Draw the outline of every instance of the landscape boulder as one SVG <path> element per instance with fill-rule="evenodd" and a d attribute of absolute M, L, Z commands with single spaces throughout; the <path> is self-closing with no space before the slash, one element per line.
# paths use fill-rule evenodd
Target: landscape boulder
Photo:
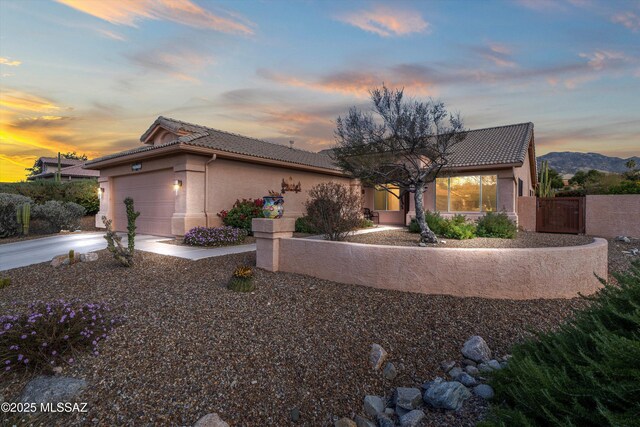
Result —
<path fill-rule="evenodd" d="M 97 253 L 95 252 L 87 252 L 89 253 L 84 253 L 80 254 L 80 261 L 83 262 L 92 262 L 97 261 L 99 257 Z"/>
<path fill-rule="evenodd" d="M 335 422 L 334 427 L 357 427 L 357 425 L 354 421 L 350 419 L 345 417 Z"/>
<path fill-rule="evenodd" d="M 69 402 L 79 394 L 87 385 L 85 380 L 76 378 L 57 376 L 38 376 L 27 383 L 23 391 L 20 401 L 26 403 L 35 403 L 38 405 L 42 403 L 50 403 Z"/>
<path fill-rule="evenodd" d="M 377 427 L 375 423 L 366 418 L 359 415 L 356 415 L 354 419 L 357 427 Z"/>
<path fill-rule="evenodd" d="M 405 409 L 410 410 L 416 409 L 422 406 L 422 397 L 421 393 L 419 389 L 415 388 L 398 387 L 395 391 L 393 399 L 394 404 L 398 407 Z"/>
<path fill-rule="evenodd" d="M 461 351 L 465 358 L 472 360 L 476 362 L 486 362 L 491 360 L 491 351 L 489 347 L 483 338 L 479 336 L 472 336 L 465 342 Z"/>
<path fill-rule="evenodd" d="M 494 396 L 494 391 L 492 387 L 486 384 L 482 384 L 475 386 L 473 389 L 473 393 L 480 397 L 484 399 L 492 399 Z"/>
<path fill-rule="evenodd" d="M 371 417 L 376 417 L 380 413 L 384 411 L 385 407 L 385 403 L 380 397 L 372 395 L 367 395 L 369 396 L 365 396 L 363 404 L 365 414 Z"/>
<path fill-rule="evenodd" d="M 451 410 L 459 410 L 462 406 L 465 400 L 471 396 L 471 394 L 467 388 L 459 382 L 455 381 L 447 382 L 439 378 L 429 384 L 423 396 L 424 402 L 432 407 L 437 408 Z"/>
<path fill-rule="evenodd" d="M 194 425 L 194 427 L 229 427 L 229 424 L 224 421 L 220 418 L 218 414 L 214 413 L 209 413 L 198 420 Z"/>
<path fill-rule="evenodd" d="M 400 417 L 400 427 L 415 427 L 419 426 L 421 422 L 425 417 L 425 413 L 421 410 L 413 410 Z"/>
<path fill-rule="evenodd" d="M 62 265 L 68 265 L 70 261 L 68 255 L 58 255 L 53 258 L 50 265 L 55 268 L 56 268 Z"/>

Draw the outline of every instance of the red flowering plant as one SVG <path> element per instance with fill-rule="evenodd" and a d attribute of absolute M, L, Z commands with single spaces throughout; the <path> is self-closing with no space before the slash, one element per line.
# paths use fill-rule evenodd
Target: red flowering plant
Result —
<path fill-rule="evenodd" d="M 264 216 L 262 212 L 263 199 L 244 199 L 236 201 L 230 210 L 222 210 L 216 215 L 220 217 L 225 225 L 246 230 L 251 235 L 251 223 L 253 218 L 263 218 Z"/>

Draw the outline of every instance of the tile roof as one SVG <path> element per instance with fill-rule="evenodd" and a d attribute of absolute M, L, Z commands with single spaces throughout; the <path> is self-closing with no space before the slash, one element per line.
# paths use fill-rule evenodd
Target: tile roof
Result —
<path fill-rule="evenodd" d="M 74 165 L 61 168 L 60 172 L 62 177 L 100 177 L 100 172 L 96 170 L 86 169 L 83 168 L 84 164 L 82 163 Z M 29 180 L 37 179 L 42 178 L 53 177 L 56 172 L 48 172 L 35 175 L 28 177 Z"/>
<path fill-rule="evenodd" d="M 61 164 L 64 165 L 72 165 L 81 164 L 85 162 L 83 160 L 71 159 L 70 159 L 63 157 L 61 157 Z M 58 161 L 57 157 L 41 157 L 37 160 L 42 163 L 52 164 L 56 164 L 57 166 Z"/>
<path fill-rule="evenodd" d="M 179 144 L 204 147 L 226 152 L 266 159 L 327 169 L 339 170 L 328 155 L 297 149 L 282 145 L 240 135 L 160 116 L 141 137 L 141 141 L 146 141 L 156 127 L 160 126 L 175 133 L 188 133 L 180 136 L 176 140 L 156 145 L 149 145 L 117 153 L 92 160 L 88 165 L 101 161 Z"/>

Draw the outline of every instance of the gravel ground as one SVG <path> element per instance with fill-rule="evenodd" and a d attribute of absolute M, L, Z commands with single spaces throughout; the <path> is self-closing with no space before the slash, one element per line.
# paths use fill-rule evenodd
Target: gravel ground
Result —
<path fill-rule="evenodd" d="M 633 260 L 638 260 L 640 263 L 640 256 L 634 256 L 627 254 L 625 254 L 621 251 L 629 251 L 634 248 L 640 249 L 640 239 L 636 238 L 637 239 L 631 239 L 630 243 L 621 242 L 614 239 L 607 239 L 609 243 L 608 250 L 608 261 L 610 273 L 614 271 L 622 272 L 627 270 L 630 266 Z"/>
<path fill-rule="evenodd" d="M 136 265 L 129 270 L 120 266 L 103 250 L 95 263 L 82 263 L 55 269 L 44 263 L 5 272 L 12 280 L 12 285 L 0 291 L 0 315 L 12 311 L 11 303 L 23 305 L 35 300 L 80 298 L 87 302 L 109 302 L 114 313 L 127 319 L 101 347 L 99 356 L 81 355 L 74 366 L 65 367 L 63 374 L 86 379 L 91 385 L 78 400 L 89 403 L 90 413 L 78 415 L 44 414 L 45 425 L 191 425 L 204 414 L 215 411 L 233 426 L 294 426 L 288 417 L 292 408 L 300 408 L 301 418 L 296 425 L 331 426 L 336 417 L 353 416 L 362 410 L 362 398 L 367 394 L 389 395 L 396 386 L 416 386 L 440 374 L 439 363 L 446 359 L 460 359 L 459 350 L 467 337 L 476 334 L 483 336 L 497 356 L 505 354 L 513 343 L 522 340 L 530 329 L 552 329 L 576 308 L 585 304 L 582 300 L 550 300 L 516 301 L 432 296 L 338 284 L 301 275 L 256 271 L 257 290 L 251 294 L 234 293 L 224 287 L 234 267 L 243 262 L 255 263 L 254 253 L 192 261 L 138 252 Z M 484 403 L 475 400 L 456 414 L 428 410 L 425 425 L 473 426 L 484 411 Z M 393 381 L 384 380 L 381 373 L 370 371 L 367 361 L 371 343 L 381 343 L 399 369 L 399 376 Z M 11 374 L 0 378 L 0 392 L 8 402 L 17 399 L 29 375 Z"/>
<path fill-rule="evenodd" d="M 482 248 L 518 248 L 551 247 L 571 246 L 587 244 L 592 242 L 593 238 L 589 236 L 564 234 L 548 234 L 520 231 L 515 239 L 483 238 L 477 238 L 465 240 L 460 240 L 445 238 L 441 238 L 441 243 L 428 245 L 435 247 Z M 346 239 L 351 242 L 370 244 L 402 246 L 419 246 L 419 235 L 415 233 L 411 233 L 405 229 L 403 230 L 394 230 L 377 232 L 352 236 Z"/>

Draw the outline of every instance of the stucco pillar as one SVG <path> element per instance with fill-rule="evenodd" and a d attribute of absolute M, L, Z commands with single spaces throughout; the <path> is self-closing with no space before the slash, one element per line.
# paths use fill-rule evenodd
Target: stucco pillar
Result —
<path fill-rule="evenodd" d="M 254 218 L 252 221 L 252 229 L 256 242 L 256 267 L 271 271 L 279 271 L 279 264 L 280 239 L 292 237 L 295 227 L 295 218 L 289 218 L 271 219 L 263 218 Z"/>
<path fill-rule="evenodd" d="M 184 235 L 190 229 L 197 226 L 203 226 L 207 223 L 204 211 L 205 177 L 205 158 L 199 157 L 187 157 L 185 161 L 174 166 L 174 179 L 180 181 L 182 184 L 178 189 L 175 196 L 175 203 L 174 212 L 171 219 L 171 231 L 173 235 L 180 236 Z"/>
<path fill-rule="evenodd" d="M 102 190 L 102 194 L 99 193 L 99 197 L 100 205 L 99 210 L 95 217 L 95 226 L 98 228 L 105 228 L 104 224 L 102 220 L 102 216 L 105 216 L 110 219 L 113 219 L 111 213 L 111 188 L 110 181 L 108 177 L 98 177 L 98 188 Z"/>

